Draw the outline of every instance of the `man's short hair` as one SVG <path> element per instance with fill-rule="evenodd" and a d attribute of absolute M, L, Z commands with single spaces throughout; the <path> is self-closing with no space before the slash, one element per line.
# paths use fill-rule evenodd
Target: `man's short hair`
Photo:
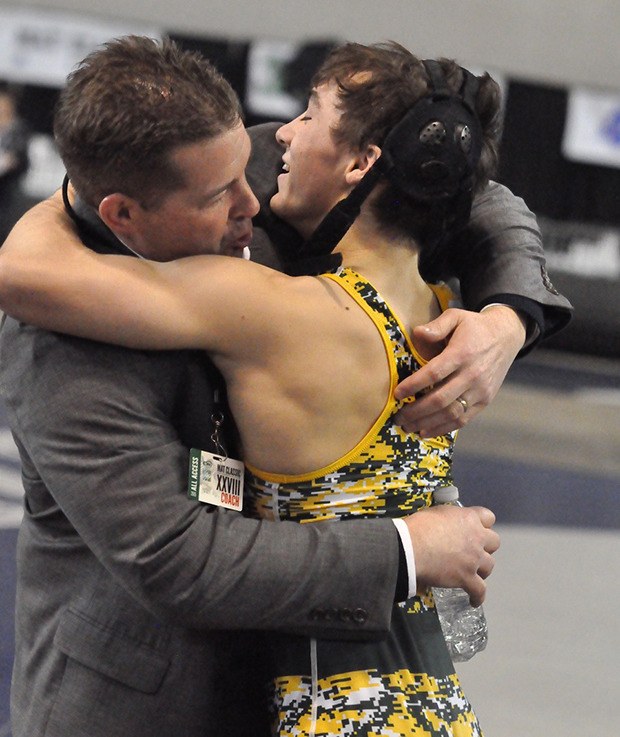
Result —
<path fill-rule="evenodd" d="M 199 54 L 182 50 L 170 40 L 160 42 L 146 37 L 128 36 L 108 42 L 85 58 L 70 75 L 59 99 L 55 114 L 54 133 L 59 152 L 76 191 L 88 203 L 96 207 L 107 194 L 121 192 L 135 199 L 145 207 L 157 206 L 167 194 L 183 186 L 183 176 L 171 160 L 170 153 L 177 147 L 213 138 L 235 127 L 241 120 L 241 108 L 236 94 L 211 63 Z"/>

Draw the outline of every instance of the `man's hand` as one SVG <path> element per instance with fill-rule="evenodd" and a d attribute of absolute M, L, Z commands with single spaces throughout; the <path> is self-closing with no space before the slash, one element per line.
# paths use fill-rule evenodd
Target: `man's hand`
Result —
<path fill-rule="evenodd" d="M 486 592 L 485 580 L 492 572 L 494 565 L 493 553 L 500 547 L 499 535 L 491 529 L 495 521 L 495 514 L 485 507 L 462 507 L 447 505 L 438 505 L 418 512 L 405 518 L 411 537 L 414 553 L 417 587 L 422 588 L 433 586 L 450 588 L 459 587 L 467 591 L 473 606 L 479 606 L 484 600 Z"/>
<path fill-rule="evenodd" d="M 512 363 L 525 341 L 525 320 L 509 306 L 494 305 L 479 313 L 458 309 L 449 309 L 433 321 L 415 328 L 413 338 L 414 344 L 422 356 L 436 354 L 438 345 L 447 343 L 444 349 L 424 366 L 399 384 L 395 392 L 396 399 L 412 397 L 420 392 L 425 393 L 400 410 L 396 421 L 408 432 L 416 432 L 423 437 L 434 437 L 462 427 L 490 403 L 497 393 Z"/>

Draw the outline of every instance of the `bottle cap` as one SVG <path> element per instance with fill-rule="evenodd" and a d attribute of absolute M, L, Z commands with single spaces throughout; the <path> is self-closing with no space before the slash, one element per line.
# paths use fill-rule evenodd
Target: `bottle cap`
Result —
<path fill-rule="evenodd" d="M 439 487 L 433 491 L 433 501 L 437 504 L 444 504 L 454 502 L 459 499 L 459 492 L 457 487 L 453 485 L 449 485 L 447 486 Z"/>

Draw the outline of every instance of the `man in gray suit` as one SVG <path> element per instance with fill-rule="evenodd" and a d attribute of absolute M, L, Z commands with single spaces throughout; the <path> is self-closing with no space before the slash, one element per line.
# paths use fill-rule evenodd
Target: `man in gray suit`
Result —
<path fill-rule="evenodd" d="M 221 692 L 235 666 L 235 653 L 252 646 L 244 630 L 271 629 L 328 637 L 373 638 L 388 630 L 392 604 L 416 584 L 406 553 L 413 548 L 418 582 L 428 585 L 463 586 L 480 602 L 497 544 L 492 513 L 483 509 L 437 508 L 406 519 L 411 540 L 401 538 L 390 520 L 311 525 L 265 523 L 197 504 L 187 497 L 188 447 L 215 450 L 214 439 L 234 443 L 230 417 L 220 426 L 218 393 L 223 391 L 218 375 L 202 353 L 191 351 L 156 353 L 128 350 L 56 334 L 5 318 L 0 341 L 0 383 L 21 457 L 26 494 L 24 520 L 19 533 L 15 663 L 12 694 L 13 737 L 154 737 L 262 734 L 259 711 L 243 708 L 253 692 L 241 673 L 235 694 Z M 166 260 L 197 252 L 238 253 L 247 243 L 257 206 L 237 161 L 224 159 L 221 142 L 240 119 L 238 105 L 226 83 L 205 62 L 140 38 L 114 43 L 87 59 L 70 80 L 55 123 L 68 172 L 79 196 L 72 213 L 85 243 L 95 249 L 125 253 L 126 219 L 132 219 L 132 249 L 140 255 Z M 27 239 L 29 222 L 63 217 L 54 202 L 42 204 L 15 234 Z M 62 250 L 57 260 L 42 257 L 40 269 L 62 268 Z M 547 304 L 525 286 L 522 304 Z M 82 142 L 72 154 L 62 144 L 73 135 Z M 490 295 L 519 291 L 484 287 Z M 121 172 L 122 191 L 111 184 Z M 568 309 L 560 300 L 552 308 Z"/>

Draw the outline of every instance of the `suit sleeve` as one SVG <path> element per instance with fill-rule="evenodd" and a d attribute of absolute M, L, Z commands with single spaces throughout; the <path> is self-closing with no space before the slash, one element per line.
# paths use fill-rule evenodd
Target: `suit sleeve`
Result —
<path fill-rule="evenodd" d="M 179 362 L 168 353 L 157 354 L 127 350 L 40 331 L 34 341 L 29 335 L 35 328 L 18 328 L 8 319 L 3 340 L 3 391 L 15 436 L 22 448 L 29 513 L 43 523 L 50 511 L 36 508 L 43 484 L 75 536 L 74 545 L 85 545 L 115 579 L 146 608 L 162 618 L 190 628 L 268 629 L 353 639 L 374 637 L 387 631 L 395 593 L 399 552 L 397 533 L 390 519 L 306 525 L 256 521 L 228 511 L 209 512 L 206 507 L 187 498 L 188 452 L 169 420 L 179 409 L 176 387 L 185 380 L 177 375 Z M 32 360 L 22 362 L 10 357 L 31 354 Z"/>
<path fill-rule="evenodd" d="M 470 221 L 462 233 L 457 235 L 450 247 L 453 254 L 454 275 L 459 279 L 463 301 L 467 308 L 477 310 L 492 302 L 503 302 L 524 311 L 538 324 L 541 338 L 549 336 L 564 327 L 571 318 L 572 307 L 568 300 L 555 289 L 547 274 L 541 236 L 534 214 L 528 209 L 523 200 L 515 196 L 504 186 L 492 181 L 485 190 L 474 199 Z"/>

